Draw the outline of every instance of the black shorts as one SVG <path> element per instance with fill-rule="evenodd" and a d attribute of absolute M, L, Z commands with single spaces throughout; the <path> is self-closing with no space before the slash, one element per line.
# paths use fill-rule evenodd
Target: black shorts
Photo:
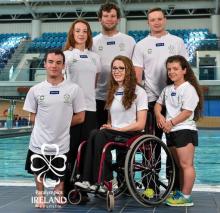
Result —
<path fill-rule="evenodd" d="M 168 133 L 166 135 L 167 146 L 170 147 L 175 146 L 177 148 L 183 147 L 190 143 L 191 143 L 195 146 L 198 146 L 198 132 L 196 130 L 192 130 L 185 129 L 181 130 L 180 130 Z"/>
<path fill-rule="evenodd" d="M 43 178 L 45 173 L 45 177 L 54 180 L 58 180 L 63 181 L 65 180 L 66 166 L 66 161 L 61 157 L 55 157 L 55 155 L 47 155 L 43 156 L 42 154 L 37 154 L 38 155 L 31 161 L 31 156 L 35 154 L 36 154 L 30 150 L 28 150 L 25 167 L 25 171 L 26 169 L 28 173 L 32 174 L 37 175 L 41 174 L 42 179 Z M 31 166 L 33 167 L 35 171 L 31 168 Z M 63 154 L 66 156 L 67 158 L 67 154 Z"/>

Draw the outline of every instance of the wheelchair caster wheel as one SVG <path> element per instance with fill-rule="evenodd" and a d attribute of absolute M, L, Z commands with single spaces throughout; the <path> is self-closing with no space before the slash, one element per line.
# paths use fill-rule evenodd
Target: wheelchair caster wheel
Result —
<path fill-rule="evenodd" d="M 71 204 L 76 205 L 80 204 L 80 203 L 82 200 L 82 195 L 80 191 L 75 189 L 74 189 L 70 191 L 68 195 L 68 200 Z"/>
<path fill-rule="evenodd" d="M 109 191 L 108 190 L 106 197 L 107 205 L 107 209 L 108 211 L 112 211 L 115 205 L 114 195 L 113 192 Z"/>

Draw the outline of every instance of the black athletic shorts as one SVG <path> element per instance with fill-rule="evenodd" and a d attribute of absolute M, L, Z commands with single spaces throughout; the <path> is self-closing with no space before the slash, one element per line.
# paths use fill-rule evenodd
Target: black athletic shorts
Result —
<path fill-rule="evenodd" d="M 195 146 L 198 146 L 198 132 L 196 130 L 182 129 L 184 130 L 180 130 L 168 133 L 166 135 L 167 146 L 170 147 L 175 146 L 177 148 L 183 147 L 190 143 L 191 143 Z"/>
<path fill-rule="evenodd" d="M 47 155 L 43 156 L 42 154 L 38 154 L 33 158 L 32 163 L 31 160 L 31 156 L 35 154 L 37 154 L 29 150 L 28 150 L 25 167 L 25 171 L 26 169 L 28 173 L 37 175 L 41 174 L 42 179 L 44 175 L 44 173 L 46 178 L 49 178 L 53 180 L 58 180 L 63 181 L 65 180 L 66 166 L 66 161 L 61 157 L 56 157 L 53 155 Z M 67 154 L 61 155 L 67 157 Z M 31 169 L 31 164 L 32 166 L 32 168 Z M 37 170 L 38 171 L 33 171 L 35 170 Z M 34 170 L 32 169 L 33 168 L 34 168 Z"/>

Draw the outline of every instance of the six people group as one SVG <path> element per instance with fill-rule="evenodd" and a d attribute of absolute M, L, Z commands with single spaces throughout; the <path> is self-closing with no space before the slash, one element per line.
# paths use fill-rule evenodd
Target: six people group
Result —
<path fill-rule="evenodd" d="M 34 174 L 35 178 L 38 200 L 36 207 L 45 209 L 44 196 L 44 177 L 50 178 L 59 181 L 54 190 L 60 197 L 67 196 L 71 188 L 70 177 L 77 155 L 77 149 L 82 141 L 87 141 L 83 155 L 81 172 L 82 182 L 78 181 L 74 184 L 79 188 L 97 190 L 98 170 L 103 147 L 110 140 L 116 141 L 120 137 L 119 143 L 123 143 L 130 138 L 143 132 L 143 130 L 160 138 L 165 132 L 167 144 L 171 151 L 178 171 L 177 182 L 174 187 L 172 195 L 167 198 L 166 204 L 172 206 L 193 206 L 191 194 L 195 178 L 195 170 L 193 165 L 194 151 L 198 143 L 198 135 L 195 122 L 201 115 L 203 98 L 198 82 L 187 60 L 188 55 L 182 39 L 165 31 L 166 19 L 164 12 L 159 8 L 150 9 L 147 16 L 150 33 L 147 37 L 135 44 L 135 40 L 131 37 L 118 31 L 117 26 L 120 20 L 120 10 L 115 4 L 107 3 L 100 7 L 98 14 L 99 21 L 102 27 L 102 32 L 93 38 L 90 26 L 87 21 L 81 19 L 74 21 L 69 30 L 64 50 L 51 50 L 45 55 L 44 64 L 47 74 L 47 80 L 31 88 L 27 95 L 23 109 L 29 112 L 34 123 L 26 163 L 26 170 L 30 173 Z M 45 155 L 47 160 L 56 159 L 58 154 L 62 156 L 61 160 L 57 160 L 53 162 L 58 169 L 64 164 L 67 168 L 54 174 L 49 171 L 44 174 L 43 170 L 38 168 L 44 168 L 46 161 L 41 161 Z M 106 157 L 104 177 L 109 181 L 113 179 L 111 171 L 111 153 L 109 152 Z M 154 124 L 149 124 L 148 114 L 156 118 Z M 84 201 L 89 201 L 88 195 L 83 193 Z M 119 150 L 117 154 L 123 158 L 125 154 Z M 160 155 L 160 148 L 155 151 L 158 159 Z M 106 189 L 98 187 L 101 192 Z M 160 164 L 157 164 L 158 170 L 160 170 Z M 154 129 L 148 129 L 150 125 Z M 155 180 L 153 184 L 159 184 Z"/>

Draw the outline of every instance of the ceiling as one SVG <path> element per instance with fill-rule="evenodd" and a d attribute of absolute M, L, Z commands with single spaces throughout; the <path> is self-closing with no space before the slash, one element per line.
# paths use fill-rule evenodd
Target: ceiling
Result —
<path fill-rule="evenodd" d="M 97 12 L 101 4 L 105 3 L 107 1 L 105 0 L 45 0 L 41 1 L 37 0 L 0 0 L 0 22 L 23 21 L 30 21 L 34 19 L 39 19 L 43 21 L 58 20 L 72 20 L 79 17 L 82 17 L 86 19 L 97 19 Z M 146 14 L 149 9 L 155 7 L 160 7 L 165 10 L 168 18 L 177 17 L 208 17 L 214 14 L 219 14 L 219 4 L 220 0 L 196 0 L 192 1 L 182 0 L 137 0 L 113 0 L 111 1 L 117 3 L 120 8 L 123 17 L 125 17 L 128 19 L 139 19 L 146 18 Z"/>

